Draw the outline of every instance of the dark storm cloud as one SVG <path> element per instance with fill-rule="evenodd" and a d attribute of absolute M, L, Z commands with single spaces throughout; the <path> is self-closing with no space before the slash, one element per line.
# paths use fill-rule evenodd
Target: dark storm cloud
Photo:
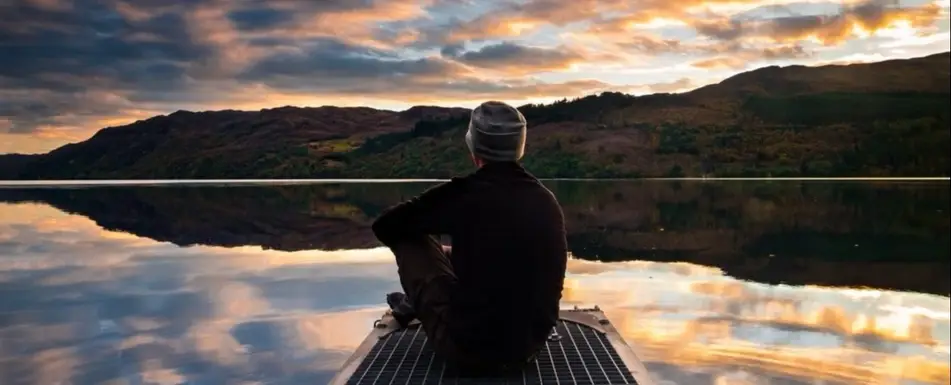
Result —
<path fill-rule="evenodd" d="M 294 17 L 294 10 L 285 10 L 266 8 L 254 8 L 252 9 L 241 9 L 230 12 L 228 16 L 238 29 L 244 31 L 250 31 L 273 28 L 284 23 L 292 21 Z"/>
<path fill-rule="evenodd" d="M 51 117 L 56 115 L 59 111 L 55 107 L 54 103 L 34 101 L 24 101 L 19 103 L 8 101 L 0 102 L 0 117 L 15 117 L 11 126 L 7 128 L 10 133 L 27 133 L 31 132 L 38 126 L 54 122 Z"/>
<path fill-rule="evenodd" d="M 103 5 L 99 2 L 79 2 L 71 13 L 53 12 L 22 5 L 0 6 L 0 10 L 9 17 L 0 25 L 0 44 L 5 52 L 0 69 L 20 75 L 40 72 L 47 68 L 64 69 L 65 64 L 72 73 L 75 69 L 88 70 L 108 64 L 140 59 L 193 60 L 208 52 L 191 43 L 182 15 L 168 13 L 158 14 L 145 20 L 130 22 L 114 9 Z M 41 66 L 29 68 L 32 64 Z"/>
<path fill-rule="evenodd" d="M 451 44 L 445 46 L 440 49 L 440 55 L 447 57 L 455 57 L 460 55 L 465 52 L 465 48 L 464 44 Z"/>
<path fill-rule="evenodd" d="M 386 1 L 351 0 L 284 0 L 277 2 L 270 0 L 253 0 L 235 4 L 233 9 L 227 15 L 240 31 L 256 31 L 291 25 L 299 17 L 328 12 L 335 12 L 365 10 L 371 9 L 379 3 L 393 2 L 392 0 Z"/>
<path fill-rule="evenodd" d="M 522 97 L 529 95 L 574 94 L 607 88 L 607 84 L 596 81 L 578 81 L 556 84 L 494 81 L 482 79 L 461 63 L 469 60 L 508 71 L 516 71 L 518 65 L 531 67 L 534 63 L 520 63 L 513 60 L 524 51 L 503 49 L 498 52 L 492 48 L 487 51 L 475 51 L 464 53 L 459 58 L 436 58 L 400 59 L 388 51 L 371 49 L 331 39 L 312 40 L 310 49 L 301 54 L 279 54 L 263 59 L 238 77 L 243 82 L 259 82 L 277 89 L 313 92 L 330 92 L 343 95 L 363 95 L 374 94 L 378 97 L 405 100 L 430 99 L 435 96 L 483 98 L 496 96 L 509 97 Z M 492 62 L 491 58 L 498 58 L 498 62 Z M 502 66 L 511 63 L 509 67 Z"/>
<path fill-rule="evenodd" d="M 43 126 L 77 126 L 87 119 L 108 116 L 124 109 L 134 107 L 128 99 L 122 97 L 117 94 L 103 91 L 85 91 L 65 92 L 61 90 L 7 90 L 0 88 L 0 117 L 11 117 L 12 124 L 7 130 L 12 133 L 29 133 Z"/>
<path fill-rule="evenodd" d="M 460 54 L 459 59 L 470 64 L 483 64 L 491 66 L 492 62 L 520 60 L 530 59 L 534 57 L 541 57 L 542 60 L 563 60 L 576 56 L 569 53 L 552 49 L 547 49 L 524 46 L 508 42 L 498 43 L 500 44 L 488 45 L 476 51 L 471 51 Z"/>
<path fill-rule="evenodd" d="M 456 55 L 448 55 L 461 62 L 477 67 L 509 70 L 517 72 L 562 69 L 575 62 L 583 61 L 585 57 L 577 52 L 566 48 L 544 48 L 525 46 L 509 42 L 504 42 L 499 44 L 487 45 L 477 50 L 465 52 L 442 52 Z"/>
<path fill-rule="evenodd" d="M 97 100 L 87 99 L 89 90 L 126 91 L 140 93 L 161 92 L 183 88 L 187 63 L 204 58 L 210 51 L 205 47 L 192 43 L 181 14 L 162 13 L 146 19 L 131 22 L 103 1 L 76 1 L 72 8 L 49 9 L 25 2 L 0 4 L 0 12 L 8 16 L 0 28 L 0 94 L 4 100 L 0 107 L 0 116 L 12 118 L 12 132 L 28 132 L 40 125 L 53 123 L 59 115 L 107 115 L 115 112 L 109 104 L 99 106 L 93 105 Z"/>
<path fill-rule="evenodd" d="M 450 76 L 459 74 L 462 69 L 448 61 L 430 58 L 410 59 L 399 59 L 387 51 L 352 45 L 333 39 L 321 39 L 312 41 L 308 50 L 302 54 L 278 54 L 264 59 L 252 66 L 241 78 L 255 81 L 262 80 L 266 82 L 270 79 L 286 77 L 299 77 L 306 83 L 308 79 L 323 81 L 328 77 L 343 79 L 390 79 L 419 76 Z"/>

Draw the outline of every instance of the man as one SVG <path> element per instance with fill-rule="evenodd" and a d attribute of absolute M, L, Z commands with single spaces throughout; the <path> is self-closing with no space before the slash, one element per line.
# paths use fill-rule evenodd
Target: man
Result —
<path fill-rule="evenodd" d="M 527 131 L 525 118 L 516 108 L 501 102 L 489 101 L 472 110 L 466 140 L 471 157 L 478 170 L 427 190 L 417 197 L 390 208 L 375 221 L 372 228 L 378 239 L 392 250 L 396 258 L 400 280 L 406 295 L 392 293 L 386 297 L 397 319 L 403 326 L 415 318 L 419 319 L 435 351 L 465 373 L 491 373 L 520 369 L 544 344 L 557 320 L 566 267 L 567 251 L 563 213 L 554 195 L 519 164 L 524 152 Z M 437 234 L 451 237 L 452 248 L 440 245 L 435 238 Z"/>

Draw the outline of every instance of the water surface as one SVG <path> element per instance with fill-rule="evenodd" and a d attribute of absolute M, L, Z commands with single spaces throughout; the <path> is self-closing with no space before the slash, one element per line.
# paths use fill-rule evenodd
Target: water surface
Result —
<path fill-rule="evenodd" d="M 399 288 L 391 254 L 374 240 L 368 226 L 383 208 L 417 194 L 430 183 L 338 183 L 236 186 L 131 186 L 0 189 L 0 384 L 324 384 L 361 341 L 383 309 L 383 294 Z M 949 384 L 951 325 L 948 182 L 776 182 L 704 181 L 584 182 L 547 182 L 565 207 L 572 255 L 563 299 L 564 305 L 601 305 L 661 384 Z"/>

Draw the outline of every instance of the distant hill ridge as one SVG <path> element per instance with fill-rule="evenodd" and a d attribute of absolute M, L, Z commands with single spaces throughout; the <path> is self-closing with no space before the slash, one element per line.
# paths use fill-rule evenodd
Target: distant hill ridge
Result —
<path fill-rule="evenodd" d="M 749 71 L 686 93 L 637 96 L 611 92 L 548 104 L 520 106 L 531 126 L 525 166 L 539 177 L 749 176 L 949 176 L 949 106 L 951 102 L 951 52 L 917 58 L 844 65 L 767 67 Z M 470 171 L 462 139 L 469 109 L 417 106 L 401 112 L 363 107 L 332 107 L 301 108 L 288 106 L 256 111 L 180 111 L 102 130 L 86 141 L 66 145 L 43 155 L 0 155 L 0 179 L 291 178 L 347 177 L 352 178 L 407 177 L 446 177 Z"/>

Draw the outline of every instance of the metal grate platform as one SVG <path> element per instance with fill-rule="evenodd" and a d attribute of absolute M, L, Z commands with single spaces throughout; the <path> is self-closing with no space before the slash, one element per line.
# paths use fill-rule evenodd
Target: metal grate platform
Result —
<path fill-rule="evenodd" d="M 609 339 L 606 333 L 579 322 L 561 319 L 556 328 L 555 338 L 550 338 L 536 360 L 519 375 L 507 378 L 488 378 L 470 379 L 454 377 L 447 369 L 444 362 L 433 354 L 423 330 L 418 325 L 385 334 L 373 345 L 345 383 L 349 385 L 392 384 L 613 384 L 637 384 L 634 376 Z"/>

